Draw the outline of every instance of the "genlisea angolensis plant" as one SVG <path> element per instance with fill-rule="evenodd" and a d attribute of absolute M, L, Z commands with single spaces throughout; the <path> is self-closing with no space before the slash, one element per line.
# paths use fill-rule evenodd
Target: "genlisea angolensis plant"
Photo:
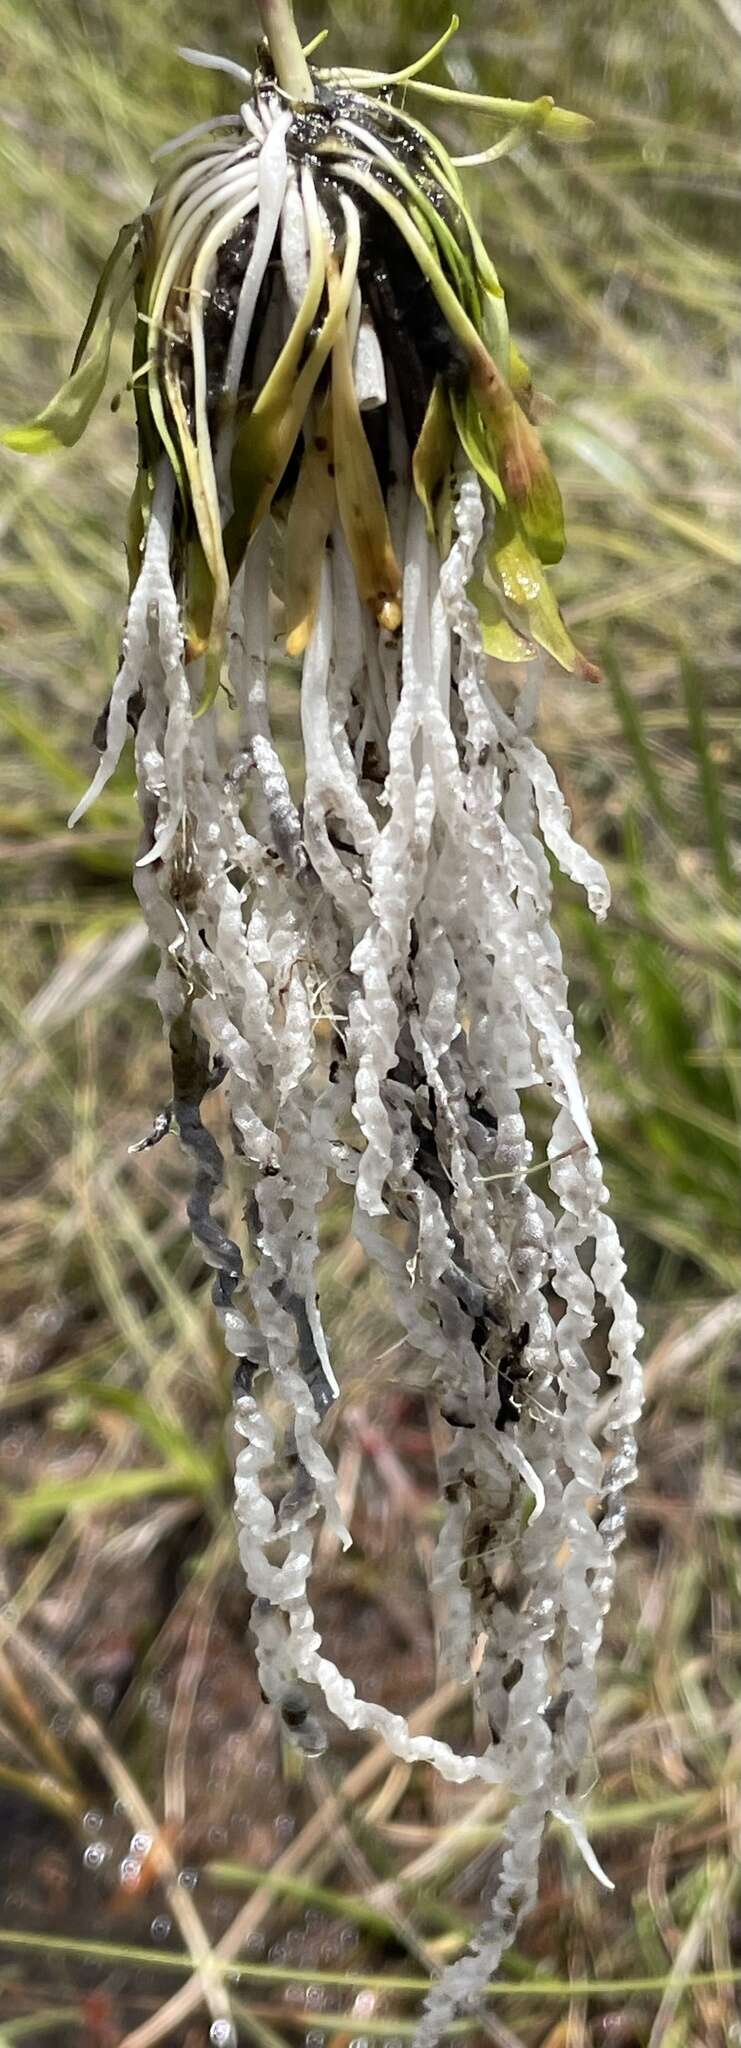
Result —
<path fill-rule="evenodd" d="M 575 842 L 555 776 L 531 735 L 543 657 L 587 675 L 547 581 L 564 543 L 560 494 L 531 416 L 529 373 L 511 339 L 501 285 L 469 211 L 458 169 L 431 131 L 407 111 L 421 66 L 394 77 L 308 67 L 283 0 L 262 0 L 269 36 L 253 76 L 225 63 L 243 96 L 237 109 L 168 145 L 151 206 L 122 232 L 102 275 L 68 383 L 34 423 L 5 435 L 10 446 L 33 453 L 76 442 L 104 389 L 114 326 L 130 293 L 137 307 L 132 377 L 140 452 L 128 534 L 130 592 L 121 663 L 101 725 L 101 760 L 78 818 L 110 777 L 132 728 L 144 838 L 134 883 L 160 963 L 156 989 L 172 1059 L 172 1099 L 154 1134 L 174 1127 L 193 1161 L 190 1225 L 215 1274 L 213 1297 L 235 1360 L 237 1514 L 261 1683 L 297 1743 L 321 1747 L 327 1710 L 351 1728 L 379 1732 L 401 1759 L 428 1761 L 448 1779 L 506 1785 L 512 1800 L 498 1873 L 481 1933 L 429 1994 L 417 2048 L 444 2042 L 454 2012 L 475 2002 L 536 1895 L 540 1845 L 549 1813 L 567 1823 L 592 1863 L 574 1801 L 595 1692 L 595 1664 L 613 1584 L 640 1402 L 636 1317 L 577 1068 L 578 1050 L 551 908 L 550 854 L 603 917 L 609 893 L 601 865 Z M 358 1694 L 322 1649 L 309 1597 L 313 1546 L 323 1521 L 349 1545 L 322 1423 L 338 1393 L 316 1280 L 320 1215 L 338 1182 L 353 1190 L 352 1232 L 382 1272 L 401 1332 L 445 1421 L 437 1575 L 446 1668 L 473 1687 L 489 1743 L 465 1756 Z M 243 1183 L 244 1248 L 227 1236 L 215 1212 L 225 1161 L 201 1110 L 214 1087 L 227 1092 L 232 1146 Z M 291 788 L 273 733 L 270 672 L 277 654 L 294 663 L 303 741 L 303 785 Z M 485 103 L 507 128 L 492 159 L 527 125 L 575 134 L 587 124 L 543 101 Z M 534 1088 L 551 1109 L 546 1181 L 536 1181 L 525 1107 Z M 604 1309 L 606 1369 L 589 1343 Z"/>

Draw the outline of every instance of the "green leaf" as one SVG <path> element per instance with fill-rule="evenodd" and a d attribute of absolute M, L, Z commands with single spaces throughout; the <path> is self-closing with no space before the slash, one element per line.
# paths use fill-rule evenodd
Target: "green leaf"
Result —
<path fill-rule="evenodd" d="M 510 338 L 509 347 L 508 378 L 512 391 L 521 405 L 527 410 L 532 391 L 532 378 L 530 369 L 515 341 Z"/>
<path fill-rule="evenodd" d="M 448 394 L 457 432 L 466 454 L 499 505 L 505 506 L 505 495 L 495 462 L 492 457 L 487 436 L 472 394 L 468 391 L 462 396 L 451 389 Z"/>
<path fill-rule="evenodd" d="M 70 375 L 55 396 L 36 418 L 18 427 L 5 430 L 0 436 L 2 443 L 19 453 L 41 455 L 75 445 L 82 435 L 102 395 L 106 382 L 114 331 L 126 298 L 133 285 L 138 266 L 138 252 L 131 258 L 129 245 L 139 229 L 139 221 L 127 223 L 121 231 L 101 274 L 77 350 Z"/>

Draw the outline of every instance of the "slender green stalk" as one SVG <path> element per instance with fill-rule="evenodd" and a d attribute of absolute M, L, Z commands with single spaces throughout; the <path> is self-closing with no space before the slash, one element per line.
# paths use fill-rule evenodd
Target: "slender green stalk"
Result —
<path fill-rule="evenodd" d="M 261 1983 L 336 1986 L 342 1990 L 371 1989 L 384 1996 L 395 1992 L 415 1994 L 427 1989 L 426 1977 L 286 1966 L 252 1962 L 242 1957 L 230 1961 L 218 1956 L 219 1973 L 226 1978 Z M 612 1998 L 664 1992 L 669 1972 L 660 1972 L 614 1978 L 571 1978 L 532 1974 L 521 1982 L 506 1977 L 490 1983 L 486 1989 L 489 1999 L 528 1999 L 568 2000 L 576 1996 L 587 1998 Z M 110 1962 L 127 1962 L 169 1972 L 190 1970 L 190 1958 L 185 1954 L 120 1943 L 1 1928 L 0 1947 L 16 1951 L 41 1951 Z M 684 1991 L 741 1983 L 741 1968 L 725 1966 L 683 1973 L 676 1986 Z M 342 2024 L 350 2017 L 346 2012 L 333 2016 L 323 2011 L 323 2025 Z M 404 2021 L 385 2019 L 386 2030 L 404 2031 Z M 465 2031 L 474 2021 L 453 2022 L 451 2032 Z M 369 2031 L 369 2023 L 364 2019 L 364 2030 Z"/>
<path fill-rule="evenodd" d="M 257 0 L 258 12 L 269 44 L 278 82 L 292 100 L 313 101 L 314 92 L 308 67 L 294 21 L 291 0 Z"/>

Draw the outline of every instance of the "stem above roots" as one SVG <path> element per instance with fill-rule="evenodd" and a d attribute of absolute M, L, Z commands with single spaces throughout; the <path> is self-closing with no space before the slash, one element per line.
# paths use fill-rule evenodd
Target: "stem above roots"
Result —
<path fill-rule="evenodd" d="M 292 0 L 257 0 L 258 13 L 269 44 L 278 83 L 290 99 L 298 101 L 313 101 L 314 93 L 311 78 L 294 20 Z"/>

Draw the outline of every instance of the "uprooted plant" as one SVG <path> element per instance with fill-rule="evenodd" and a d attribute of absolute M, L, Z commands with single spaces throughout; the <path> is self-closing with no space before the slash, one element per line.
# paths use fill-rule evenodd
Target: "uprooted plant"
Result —
<path fill-rule="evenodd" d="M 572 642 L 545 575 L 564 547 L 560 495 L 531 416 L 529 373 L 510 339 L 502 288 L 468 210 L 457 165 L 407 106 L 423 64 L 395 76 L 308 67 L 285 0 L 261 0 L 266 37 L 254 76 L 224 60 L 243 93 L 239 108 L 166 145 L 162 175 L 144 217 L 124 228 L 105 267 L 67 384 L 37 420 L 4 438 L 29 453 L 74 443 L 104 389 L 114 326 L 131 291 L 137 304 L 133 373 L 140 456 L 128 536 L 131 589 L 121 665 L 100 727 L 100 764 L 77 818 L 111 776 L 132 727 L 144 837 L 134 883 L 160 962 L 156 988 L 172 1059 L 172 1098 L 152 1137 L 174 1127 L 194 1164 L 189 1222 L 215 1274 L 213 1296 L 236 1367 L 237 1516 L 262 1688 L 299 1745 L 320 1747 L 325 1708 L 352 1729 L 376 1730 L 404 1760 L 427 1760 L 450 1780 L 502 1783 L 513 1799 L 494 1894 L 474 1946 L 430 1992 L 418 2048 L 442 2041 L 455 2010 L 477 1998 L 536 1895 L 540 1843 L 549 1813 L 561 1816 L 597 1872 L 573 1803 L 595 1692 L 595 1663 L 612 1588 L 640 1402 L 636 1318 L 577 1069 L 578 1050 L 551 908 L 550 854 L 603 917 L 609 894 L 600 864 L 575 843 L 555 777 L 531 736 L 543 651 L 571 675 L 593 673 Z M 312 1551 L 321 1517 L 349 1545 L 321 1425 L 338 1392 L 316 1285 L 319 1216 L 338 1182 L 353 1189 L 352 1231 L 384 1275 L 394 1313 L 447 1423 L 437 1564 L 447 1668 L 473 1687 L 490 1736 L 483 1754 L 460 1755 L 357 1693 L 322 1650 L 309 1597 Z M 300 801 L 289 785 L 271 725 L 271 659 L 277 638 L 299 673 L 304 779 Z M 214 1087 L 228 1093 L 231 1139 L 244 1189 L 245 1255 L 215 1214 L 225 1162 L 201 1111 Z M 494 159 L 528 126 L 577 135 L 587 124 L 545 100 L 485 103 L 505 132 L 486 155 Z M 550 1106 L 547 1201 L 534 1181 L 526 1110 L 532 1089 Z M 589 1349 L 602 1303 L 607 1311 L 604 1374 Z"/>

